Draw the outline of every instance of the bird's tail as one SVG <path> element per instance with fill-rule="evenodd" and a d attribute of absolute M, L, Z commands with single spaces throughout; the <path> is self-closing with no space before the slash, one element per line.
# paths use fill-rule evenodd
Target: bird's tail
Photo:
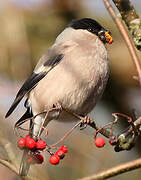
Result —
<path fill-rule="evenodd" d="M 27 176 L 30 166 L 30 163 L 27 162 L 28 155 L 29 151 L 29 149 L 25 149 L 23 153 L 23 154 L 20 166 L 19 172 L 20 176 Z"/>

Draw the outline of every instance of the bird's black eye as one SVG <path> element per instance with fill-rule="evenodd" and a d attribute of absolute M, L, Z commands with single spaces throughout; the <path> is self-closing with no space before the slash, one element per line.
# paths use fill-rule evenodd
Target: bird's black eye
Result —
<path fill-rule="evenodd" d="M 104 44 L 106 41 L 105 32 L 104 31 L 100 31 L 98 34 L 98 36 L 102 42 L 103 40 Z"/>
<path fill-rule="evenodd" d="M 104 42 L 106 42 L 106 37 L 104 35 L 100 35 L 102 36 L 99 36 L 100 40 Z"/>
<path fill-rule="evenodd" d="M 86 29 L 90 32 L 92 32 L 92 28 L 90 28 Z"/>
<path fill-rule="evenodd" d="M 104 36 L 105 32 L 104 31 L 100 31 L 99 33 L 98 31 L 98 36 Z"/>

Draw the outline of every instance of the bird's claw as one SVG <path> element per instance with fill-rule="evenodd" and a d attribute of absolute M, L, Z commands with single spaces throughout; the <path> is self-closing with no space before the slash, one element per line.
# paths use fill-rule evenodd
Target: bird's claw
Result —
<path fill-rule="evenodd" d="M 60 103 L 56 103 L 52 105 L 54 106 L 50 109 L 49 108 L 48 115 L 48 116 L 52 117 L 56 119 L 57 119 L 62 111 L 62 105 L 61 107 Z"/>
<path fill-rule="evenodd" d="M 53 109 L 59 112 L 60 113 L 63 109 L 60 103 L 56 102 L 58 103 L 53 104 Z"/>
<path fill-rule="evenodd" d="M 80 129 L 81 130 L 85 129 L 87 126 L 88 125 L 92 123 L 94 121 L 88 116 L 83 117 L 81 118 Z"/>

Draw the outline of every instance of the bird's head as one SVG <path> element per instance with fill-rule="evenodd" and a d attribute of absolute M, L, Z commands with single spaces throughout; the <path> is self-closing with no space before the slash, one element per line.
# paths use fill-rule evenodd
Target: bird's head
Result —
<path fill-rule="evenodd" d="M 111 35 L 110 31 L 107 30 L 103 27 L 96 21 L 92 19 L 88 18 L 81 18 L 83 19 L 78 19 L 74 20 L 70 23 L 69 23 L 68 27 L 70 27 L 77 30 L 77 29 L 81 29 L 86 30 L 98 36 L 100 40 L 104 43 L 112 44 L 113 40 L 112 36 Z"/>

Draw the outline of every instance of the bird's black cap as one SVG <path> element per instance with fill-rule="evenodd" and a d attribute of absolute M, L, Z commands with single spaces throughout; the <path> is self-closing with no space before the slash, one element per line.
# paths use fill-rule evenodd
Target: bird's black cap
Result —
<path fill-rule="evenodd" d="M 98 22 L 92 19 L 88 18 L 81 18 L 83 19 L 79 19 L 73 20 L 70 24 L 69 22 L 68 27 L 71 27 L 75 29 L 82 29 L 87 30 L 92 33 L 98 35 L 99 32 L 102 31 L 106 32 L 107 30 L 101 26 Z"/>
<path fill-rule="evenodd" d="M 70 27 L 77 30 L 77 29 L 81 29 L 86 30 L 98 36 L 100 40 L 104 43 L 109 43 L 110 45 L 113 41 L 112 36 L 109 34 L 112 34 L 108 31 L 97 22 L 97 21 L 90 18 L 81 18 L 83 19 L 78 19 L 74 20 L 70 23 L 69 23 L 67 27 Z"/>

